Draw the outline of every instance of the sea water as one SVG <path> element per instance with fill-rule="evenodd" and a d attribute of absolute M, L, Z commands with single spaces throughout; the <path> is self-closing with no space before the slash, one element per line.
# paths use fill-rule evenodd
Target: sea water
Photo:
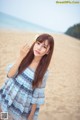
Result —
<path fill-rule="evenodd" d="M 30 22 L 26 21 L 20 19 L 7 14 L 0 12 L 0 29 L 13 29 L 24 30 L 34 32 L 49 32 L 54 33 L 54 30 L 49 29 L 41 26 L 39 25 L 34 24 Z"/>

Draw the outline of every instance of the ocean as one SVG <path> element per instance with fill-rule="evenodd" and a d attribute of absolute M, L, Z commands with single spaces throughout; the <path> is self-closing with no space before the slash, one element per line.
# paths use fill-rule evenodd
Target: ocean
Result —
<path fill-rule="evenodd" d="M 30 22 L 22 20 L 13 16 L 11 16 L 7 14 L 0 12 L 0 29 L 9 29 L 13 30 L 11 29 L 18 30 L 22 30 L 30 32 L 46 32 L 55 33 L 55 31 L 41 26 L 36 24 L 34 24 Z"/>

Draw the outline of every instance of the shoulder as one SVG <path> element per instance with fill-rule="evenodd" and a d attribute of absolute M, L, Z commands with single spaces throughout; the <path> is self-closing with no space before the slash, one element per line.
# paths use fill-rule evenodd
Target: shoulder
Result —
<path fill-rule="evenodd" d="M 49 71 L 47 70 L 45 73 L 43 78 L 41 87 L 44 88 L 46 85 L 46 81 L 47 83 Z"/>
<path fill-rule="evenodd" d="M 47 69 L 44 75 L 44 79 L 46 77 L 47 78 L 49 74 L 49 70 Z"/>

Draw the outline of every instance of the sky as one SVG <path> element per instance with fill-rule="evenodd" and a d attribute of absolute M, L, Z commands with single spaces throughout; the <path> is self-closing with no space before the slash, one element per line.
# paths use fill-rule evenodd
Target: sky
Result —
<path fill-rule="evenodd" d="M 0 0 L 0 12 L 3 12 L 16 17 L 24 20 L 29 22 L 36 23 L 34 24 L 40 25 L 53 30 L 56 31 L 60 32 L 64 32 L 71 26 L 72 26 L 77 23 L 80 23 L 80 13 L 79 15 L 80 9 L 80 4 L 57 4 L 56 1 L 62 1 L 60 0 Z M 76 0 L 74 1 L 79 1 L 80 3 L 80 0 Z M 71 0 L 70 0 L 68 1 L 73 1 Z"/>

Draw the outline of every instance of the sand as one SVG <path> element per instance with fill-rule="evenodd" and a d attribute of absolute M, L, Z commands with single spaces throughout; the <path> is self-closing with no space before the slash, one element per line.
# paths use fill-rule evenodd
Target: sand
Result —
<path fill-rule="evenodd" d="M 46 84 L 45 93 L 45 104 L 41 106 L 39 117 L 39 120 L 80 120 L 80 42 L 79 40 L 69 36 L 62 34 L 50 34 L 54 37 L 54 41 L 55 43 L 53 56 L 49 67 L 49 76 Z M 11 31 L 3 30 L 1 31 L 0 32 L 0 85 L 1 87 L 4 82 L 4 81 L 6 78 L 6 66 L 10 63 L 14 62 L 17 58 L 18 57 L 21 45 L 27 43 L 30 45 L 34 42 L 37 35 L 39 35 L 39 33 L 31 33 L 23 31 Z"/>

